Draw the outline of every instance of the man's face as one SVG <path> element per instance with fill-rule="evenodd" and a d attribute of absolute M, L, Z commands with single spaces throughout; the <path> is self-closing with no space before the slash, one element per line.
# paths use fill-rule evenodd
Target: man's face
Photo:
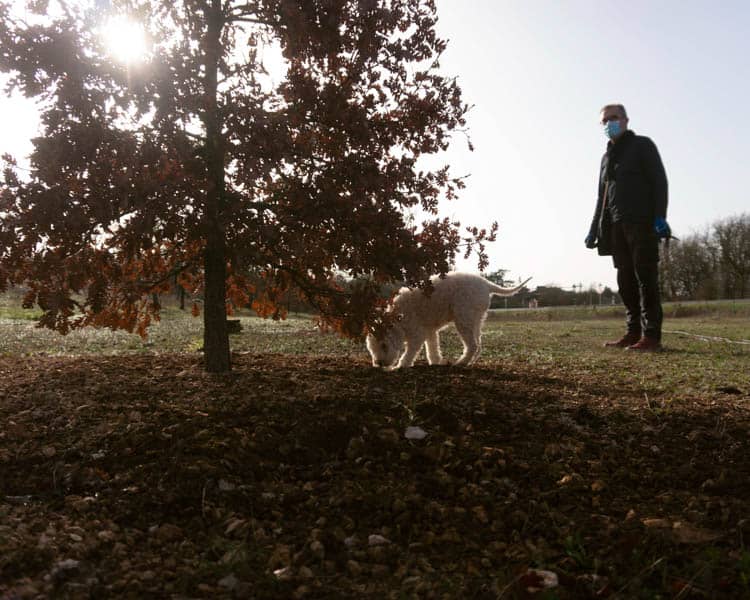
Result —
<path fill-rule="evenodd" d="M 629 119 L 623 115 L 620 109 L 616 107 L 610 107 L 601 112 L 600 119 L 601 126 L 606 126 L 607 123 L 611 121 L 619 121 L 620 125 L 620 132 L 615 139 L 621 135 L 627 128 Z"/>

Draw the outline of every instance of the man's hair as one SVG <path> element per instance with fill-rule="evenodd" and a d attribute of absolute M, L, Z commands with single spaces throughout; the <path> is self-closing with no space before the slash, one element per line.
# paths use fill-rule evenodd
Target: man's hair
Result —
<path fill-rule="evenodd" d="M 626 110 L 623 104 L 607 104 L 600 110 L 600 114 L 601 113 L 609 109 L 618 109 L 621 113 L 624 118 L 628 118 Z"/>

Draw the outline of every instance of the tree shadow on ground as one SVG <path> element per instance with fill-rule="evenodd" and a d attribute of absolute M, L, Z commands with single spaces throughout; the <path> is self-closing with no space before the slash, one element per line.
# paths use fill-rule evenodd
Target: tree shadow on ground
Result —
<path fill-rule="evenodd" d="M 197 356 L 2 359 L 0 462 L 0 592 L 12 594 L 28 585 L 39 593 L 68 595 L 179 594 L 218 597 L 251 593 L 256 597 L 388 597 L 390 593 L 459 594 L 465 597 L 525 597 L 530 566 L 557 573 L 559 598 L 676 594 L 733 598 L 745 593 L 750 564 L 744 542 L 750 486 L 747 397 L 735 395 L 731 399 L 652 397 L 647 404 L 636 390 L 611 391 L 600 377 L 573 381 L 532 372 L 522 373 L 488 365 L 468 369 L 419 367 L 389 373 L 369 367 L 365 359 L 244 354 L 235 357 L 235 370 L 227 376 L 204 375 Z M 404 437 L 407 426 L 419 427 L 426 435 L 421 441 Z"/>

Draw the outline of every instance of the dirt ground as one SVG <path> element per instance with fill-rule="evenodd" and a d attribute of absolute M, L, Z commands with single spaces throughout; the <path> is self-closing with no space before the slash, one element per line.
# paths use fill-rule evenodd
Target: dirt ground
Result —
<path fill-rule="evenodd" d="M 58 598 L 739 598 L 750 596 L 750 391 L 729 387 L 710 397 L 645 398 L 634 389 L 608 390 L 606 378 L 593 374 L 575 381 L 492 362 L 468 369 L 418 366 L 405 372 L 386 373 L 370 368 L 364 358 L 242 354 L 234 357 L 234 372 L 223 377 L 203 374 L 199 356 L 186 354 L 67 358 L 38 356 L 0 358 L 0 598 Z"/>

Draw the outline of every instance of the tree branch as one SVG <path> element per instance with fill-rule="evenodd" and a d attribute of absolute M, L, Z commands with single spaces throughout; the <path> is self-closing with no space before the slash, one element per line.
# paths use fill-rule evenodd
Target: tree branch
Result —
<path fill-rule="evenodd" d="M 243 23 L 249 23 L 259 25 L 263 25 L 269 27 L 274 27 L 279 24 L 273 22 L 257 19 L 253 19 L 245 17 L 239 16 L 231 16 L 231 15 L 227 18 L 227 22 L 232 23 L 242 22 Z"/>
<path fill-rule="evenodd" d="M 195 261 L 189 261 L 176 266 L 165 274 L 164 276 L 158 279 L 149 281 L 150 280 L 137 280 L 137 285 L 145 287 L 148 293 L 151 289 L 158 286 L 189 268 L 199 264 Z"/>

